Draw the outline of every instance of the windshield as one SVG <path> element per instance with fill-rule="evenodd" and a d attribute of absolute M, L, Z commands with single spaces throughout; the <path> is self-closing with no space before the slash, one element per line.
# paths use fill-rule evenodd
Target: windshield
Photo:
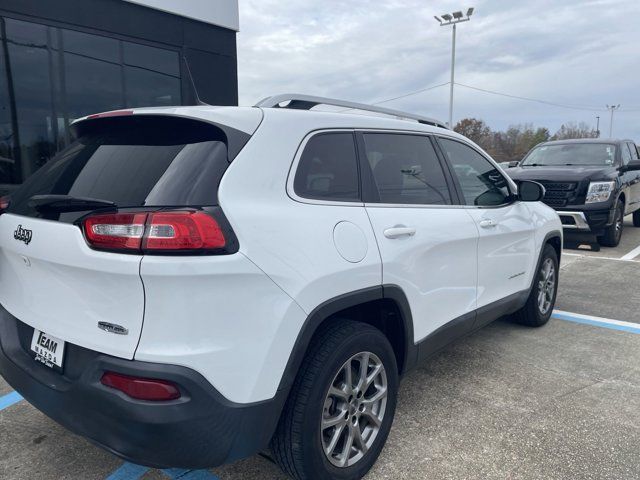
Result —
<path fill-rule="evenodd" d="M 521 166 L 548 166 L 581 165 L 608 166 L 615 164 L 616 146 L 612 144 L 600 143 L 572 143 L 570 144 L 544 145 L 534 148 L 526 158 L 521 162 Z"/>

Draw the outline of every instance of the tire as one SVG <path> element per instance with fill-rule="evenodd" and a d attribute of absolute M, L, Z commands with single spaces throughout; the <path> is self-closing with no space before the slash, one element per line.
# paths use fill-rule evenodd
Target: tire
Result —
<path fill-rule="evenodd" d="M 624 204 L 622 201 L 618 201 L 612 225 L 606 229 L 604 235 L 598 237 L 598 241 L 602 246 L 609 247 L 617 247 L 619 244 L 622 236 L 624 224 Z"/>
<path fill-rule="evenodd" d="M 349 320 L 338 320 L 317 334 L 301 366 L 286 403 L 271 444 L 271 451 L 277 463 L 285 473 L 297 480 L 360 479 L 370 470 L 383 448 L 392 424 L 396 406 L 398 383 L 398 370 L 394 352 L 389 342 L 382 332 L 370 325 Z M 361 366 L 366 361 L 368 377 L 379 371 L 367 389 L 358 390 Z M 348 363 L 352 378 L 353 389 L 348 389 L 346 379 Z M 353 432 L 353 447 L 349 449 L 344 447 Z M 360 430 L 362 442 L 356 440 L 355 429 Z M 335 426 L 320 426 L 323 421 L 328 423 L 337 422 Z M 333 443 L 332 455 L 325 454 L 325 446 L 330 450 Z M 381 392 L 386 381 L 386 398 Z M 378 419 L 378 426 L 372 421 L 374 417 Z M 373 403 L 378 394 L 381 398 Z"/>
<path fill-rule="evenodd" d="M 633 223 L 634 227 L 640 227 L 640 210 L 638 210 L 633 213 Z"/>
<path fill-rule="evenodd" d="M 541 260 L 537 268 L 534 284 L 529 297 L 524 307 L 518 311 L 513 316 L 513 320 L 520 324 L 532 327 L 539 327 L 545 325 L 548 321 L 552 314 L 557 294 L 559 274 L 557 252 L 550 244 L 546 244 L 543 249 Z"/>

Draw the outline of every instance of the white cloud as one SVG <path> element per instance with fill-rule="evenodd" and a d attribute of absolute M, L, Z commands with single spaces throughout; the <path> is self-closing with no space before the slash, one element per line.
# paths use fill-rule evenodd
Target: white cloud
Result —
<path fill-rule="evenodd" d="M 531 123 L 555 130 L 565 121 L 583 121 L 595 125 L 595 115 L 601 116 L 601 130 L 608 131 L 608 112 L 597 110 L 614 101 L 624 107 L 616 115 L 616 135 L 633 137 L 640 142 L 640 22 L 640 3 L 632 0 L 542 1 L 473 0 L 476 9 L 472 21 L 458 26 L 456 80 L 473 86 L 565 104 L 593 106 L 593 110 L 574 110 L 505 98 L 457 87 L 453 119 L 471 116 L 482 118 L 495 128 L 505 128 L 508 124 Z M 450 28 L 440 28 L 432 15 L 467 7 L 457 1 L 392 0 L 381 2 L 324 0 L 241 0 L 241 31 L 238 37 L 240 99 L 242 104 L 251 104 L 270 94 L 288 92 L 315 94 L 368 102 L 380 100 L 448 81 L 449 77 L 451 38 Z M 448 87 L 441 88 L 385 104 L 390 107 L 409 110 L 445 119 L 448 111 Z"/>

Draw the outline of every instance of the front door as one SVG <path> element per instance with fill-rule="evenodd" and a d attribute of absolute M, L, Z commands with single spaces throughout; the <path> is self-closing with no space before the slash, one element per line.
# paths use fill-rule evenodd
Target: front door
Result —
<path fill-rule="evenodd" d="M 527 290 L 530 286 L 537 259 L 535 252 L 534 223 L 531 217 L 531 212 L 525 203 L 517 201 L 509 183 L 502 173 L 486 158 L 478 151 L 465 143 L 449 138 L 439 137 L 438 141 L 452 167 L 467 207 L 467 212 L 474 220 L 478 227 L 479 234 L 478 253 L 478 291 L 477 308 L 494 305 L 512 295 Z"/>

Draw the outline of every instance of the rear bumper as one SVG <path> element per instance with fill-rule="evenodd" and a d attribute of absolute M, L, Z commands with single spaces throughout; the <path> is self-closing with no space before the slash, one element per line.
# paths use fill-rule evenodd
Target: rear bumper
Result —
<path fill-rule="evenodd" d="M 34 406 L 71 431 L 87 438 L 94 443 L 131 462 L 157 468 L 203 468 L 215 466 L 249 456 L 265 448 L 274 432 L 283 402 L 278 396 L 273 400 L 252 404 L 238 404 L 230 402 L 197 372 L 184 367 L 118 359 L 67 343 L 65 354 L 64 374 L 60 374 L 34 361 L 28 352 L 33 329 L 9 314 L 4 308 L 0 307 L 0 373 L 10 385 Z M 103 386 L 99 381 L 106 370 L 136 376 L 169 380 L 180 386 L 182 397 L 176 400 L 167 402 L 151 402 L 135 400 L 116 390 Z"/>

